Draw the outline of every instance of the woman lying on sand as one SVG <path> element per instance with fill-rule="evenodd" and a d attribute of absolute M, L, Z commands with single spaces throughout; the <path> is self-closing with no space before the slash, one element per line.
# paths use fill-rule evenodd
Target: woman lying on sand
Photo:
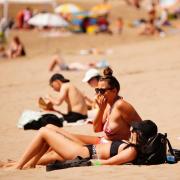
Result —
<path fill-rule="evenodd" d="M 19 160 L 15 163 L 4 163 L 2 167 L 12 166 L 17 169 L 21 169 L 33 167 L 34 168 L 38 161 L 42 156 L 42 155 L 48 151 L 49 147 L 58 154 L 60 161 L 75 159 L 78 155 L 84 158 L 89 157 L 92 159 L 99 159 L 97 160 L 92 160 L 92 165 L 118 165 L 130 162 L 133 162 L 136 158 L 138 154 L 138 149 L 141 148 L 141 138 L 142 136 L 148 139 L 153 136 L 157 133 L 157 127 L 155 123 L 149 120 L 139 122 L 132 122 L 131 127 L 131 133 L 129 141 L 122 140 L 117 141 L 113 141 L 105 144 L 89 145 L 81 145 L 71 140 L 67 137 L 46 127 L 41 128 L 36 136 L 27 148 L 26 150 Z"/>

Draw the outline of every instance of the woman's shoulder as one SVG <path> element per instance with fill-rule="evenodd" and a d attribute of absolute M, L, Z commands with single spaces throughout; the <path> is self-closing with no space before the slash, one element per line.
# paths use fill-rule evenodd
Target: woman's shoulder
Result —
<path fill-rule="evenodd" d="M 126 104 L 128 103 L 122 98 L 124 97 L 119 96 L 116 101 L 114 105 L 114 107 L 119 108 L 121 108 Z"/>

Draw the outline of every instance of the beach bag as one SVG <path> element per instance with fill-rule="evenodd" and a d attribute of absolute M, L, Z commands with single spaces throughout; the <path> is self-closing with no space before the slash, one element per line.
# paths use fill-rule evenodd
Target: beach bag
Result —
<path fill-rule="evenodd" d="M 164 162 L 171 163 L 176 163 L 177 161 L 175 154 L 171 145 L 167 137 L 167 134 L 165 134 L 157 133 L 156 135 L 148 139 L 146 143 L 140 148 L 139 149 L 138 155 L 134 163 L 134 164 L 141 165 L 152 165 L 166 163 Z M 167 154 L 167 148 L 169 149 Z"/>
<path fill-rule="evenodd" d="M 180 149 L 172 149 L 173 152 L 176 159 L 176 161 L 180 161 Z M 167 152 L 170 153 L 170 151 Z"/>

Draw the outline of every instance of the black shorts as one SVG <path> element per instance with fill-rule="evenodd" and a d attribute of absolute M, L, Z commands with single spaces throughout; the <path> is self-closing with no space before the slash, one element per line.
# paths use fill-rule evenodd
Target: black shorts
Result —
<path fill-rule="evenodd" d="M 79 113 L 75 112 L 70 112 L 67 114 L 63 115 L 63 118 L 68 122 L 75 122 L 79 120 L 87 119 L 87 115 L 83 115 Z"/>

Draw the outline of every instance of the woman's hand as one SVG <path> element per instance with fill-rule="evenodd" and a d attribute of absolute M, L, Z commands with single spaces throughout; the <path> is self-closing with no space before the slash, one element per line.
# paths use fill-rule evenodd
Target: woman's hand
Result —
<path fill-rule="evenodd" d="M 96 102 L 100 110 L 104 110 L 106 108 L 107 102 L 107 98 L 106 100 L 105 96 L 101 95 L 97 95 L 95 99 Z"/>

